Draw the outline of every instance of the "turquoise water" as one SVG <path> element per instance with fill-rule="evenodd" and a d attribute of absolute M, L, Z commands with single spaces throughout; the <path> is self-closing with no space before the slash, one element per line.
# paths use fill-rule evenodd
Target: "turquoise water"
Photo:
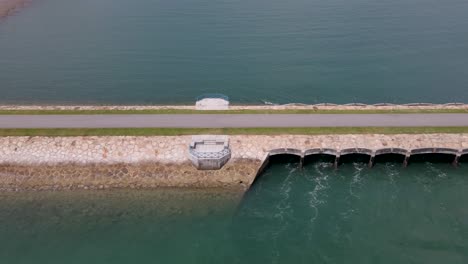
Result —
<path fill-rule="evenodd" d="M 248 0 L 201 0 L 197 1 L 189 0 L 33 0 L 27 8 L 0 23 L 0 103 L 76 103 L 149 104 L 192 103 L 195 97 L 206 92 L 226 93 L 234 103 L 278 103 L 301 102 L 306 103 L 329 102 L 341 103 L 360 102 L 368 103 L 385 102 L 401 103 L 410 102 L 468 102 L 468 0 L 347 0 Z"/>
<path fill-rule="evenodd" d="M 313 162 L 300 169 L 293 163 L 273 163 L 243 198 L 240 194 L 214 191 L 161 189 L 152 191 L 50 192 L 0 194 L 0 262 L 9 264 L 26 263 L 252 263 L 468 263 L 468 208 L 466 204 L 468 197 L 468 166 L 454 168 L 448 164 L 414 163 L 404 170 L 399 163 L 379 163 L 371 170 L 363 163 L 346 162 L 337 171 L 325 162 Z"/>
<path fill-rule="evenodd" d="M 35 0 L 20 12 L 0 22 L 0 103 L 168 104 L 192 103 L 195 97 L 205 92 L 219 92 L 229 95 L 234 103 L 394 102 L 468 102 L 468 0 L 396 0 L 392 1 L 352 0 L 243 0 L 200 1 L 184 0 Z M 311 162 L 301 169 L 294 163 L 275 163 L 267 170 L 245 195 L 216 190 L 161 189 L 149 191 L 133 191 L 0 193 L 0 263 L 100 263 L 438 263 L 468 263 L 468 167 L 465 162 L 459 169 L 444 163 L 417 162 L 404 169 L 397 163 L 378 163 L 373 169 L 349 160 L 336 171 L 325 162 Z"/>

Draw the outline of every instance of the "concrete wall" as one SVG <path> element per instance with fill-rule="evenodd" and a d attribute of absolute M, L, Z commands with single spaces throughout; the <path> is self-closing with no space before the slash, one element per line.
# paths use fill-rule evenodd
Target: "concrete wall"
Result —
<path fill-rule="evenodd" d="M 291 104 L 275 105 L 229 105 L 229 110 L 282 110 L 289 109 L 328 110 L 410 110 L 433 109 L 437 109 L 441 110 L 445 109 L 468 110 L 468 104 L 458 103 L 437 104 L 425 103 L 413 103 L 400 105 L 389 103 L 381 103 L 369 105 L 356 103 L 338 105 L 338 104 L 327 103 L 311 104 L 289 103 Z M 0 110 L 147 110 L 170 109 L 196 109 L 196 105 L 98 105 L 100 106 L 94 105 L 0 105 Z M 28 1 L 26 0 L 5 0 L 8 1 Z"/>

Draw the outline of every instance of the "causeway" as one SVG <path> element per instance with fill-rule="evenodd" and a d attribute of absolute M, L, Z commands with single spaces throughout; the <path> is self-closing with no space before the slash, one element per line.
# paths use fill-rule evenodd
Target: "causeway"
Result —
<path fill-rule="evenodd" d="M 137 114 L 115 115 L 108 114 L 102 115 L 0 115 L 0 128 L 144 128 L 234 128 L 265 127 L 426 127 L 461 127 L 468 126 L 468 114 L 445 114 L 157 114 Z"/>

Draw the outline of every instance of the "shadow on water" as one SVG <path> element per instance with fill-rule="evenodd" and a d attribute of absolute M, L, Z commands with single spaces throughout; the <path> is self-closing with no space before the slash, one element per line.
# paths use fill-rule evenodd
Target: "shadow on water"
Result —
<path fill-rule="evenodd" d="M 300 161 L 300 157 L 296 155 L 286 154 L 280 154 L 278 155 L 274 155 L 269 157 L 269 163 L 272 164 L 278 164 L 299 163 Z"/>
<path fill-rule="evenodd" d="M 450 164 L 454 161 L 455 157 L 455 155 L 451 154 L 445 154 L 433 153 L 429 154 L 412 154 L 409 160 L 409 164 L 416 163 L 431 163 L 436 164 L 441 163 Z"/>
<path fill-rule="evenodd" d="M 316 154 L 314 155 L 309 155 L 304 158 L 304 165 L 306 166 L 310 164 L 319 163 L 329 163 L 333 164 L 334 163 L 336 158 L 334 155 L 322 154 Z"/>
<path fill-rule="evenodd" d="M 468 166 L 468 154 L 464 154 L 466 155 L 462 155 L 459 160 L 459 164 L 462 166 Z"/>
<path fill-rule="evenodd" d="M 119 264 L 130 263 L 207 263 L 211 260 L 218 263 L 223 261 L 224 256 L 213 254 L 214 251 L 224 251 L 228 243 L 223 235 L 241 195 L 237 192 L 230 192 L 223 190 L 157 189 L 159 190 L 122 190 L 100 191 L 0 193 L 0 263 L 18 264 L 23 263 L 88 263 L 92 264 L 111 263 Z"/>
<path fill-rule="evenodd" d="M 354 163 L 369 163 L 370 159 L 370 155 L 364 154 L 360 154 L 357 153 L 353 154 L 349 154 L 340 156 L 339 165 L 343 164 Z"/>
<path fill-rule="evenodd" d="M 375 157 L 374 162 L 375 164 L 379 164 L 384 163 L 382 164 L 389 163 L 396 163 L 403 164 L 404 160 L 405 160 L 405 156 L 400 154 L 395 154 L 389 153 L 391 154 L 386 154 L 378 155 Z"/>

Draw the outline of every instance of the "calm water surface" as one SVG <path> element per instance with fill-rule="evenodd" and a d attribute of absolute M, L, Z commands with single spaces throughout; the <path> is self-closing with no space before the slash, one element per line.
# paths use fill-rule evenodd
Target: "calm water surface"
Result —
<path fill-rule="evenodd" d="M 468 263 L 468 191 L 468 166 L 454 168 L 447 164 L 417 163 L 403 170 L 400 164 L 382 163 L 369 170 L 363 163 L 345 163 L 336 172 L 326 162 L 309 163 L 302 171 L 294 164 L 273 164 L 244 197 L 234 193 L 221 194 L 217 192 L 178 190 L 89 192 L 49 192 L 0 195 L 0 262 L 10 264 L 25 263 L 326 263 Z"/>
<path fill-rule="evenodd" d="M 468 0 L 289 0 L 132 0 L 33 0 L 31 4 L 16 15 L 0 22 L 0 103 L 67 103 L 148 104 L 193 103 L 195 97 L 206 92 L 219 92 L 229 95 L 235 103 L 333 102 L 338 103 L 361 102 L 367 103 L 386 102 L 400 103 L 411 102 L 468 102 Z"/>

